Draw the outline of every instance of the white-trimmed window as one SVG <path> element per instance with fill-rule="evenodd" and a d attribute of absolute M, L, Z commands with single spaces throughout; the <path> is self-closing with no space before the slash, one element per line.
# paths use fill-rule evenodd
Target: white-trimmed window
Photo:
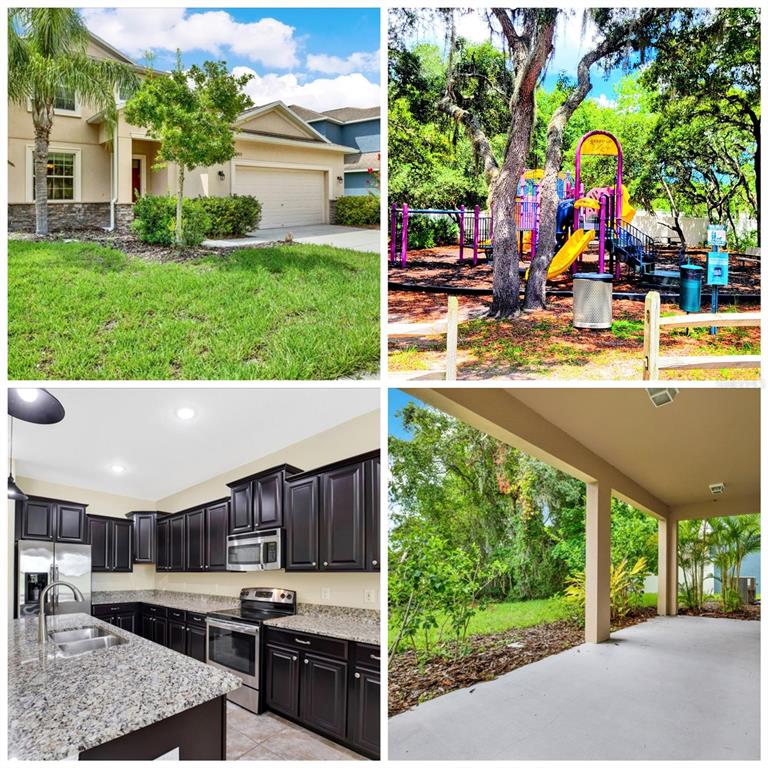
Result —
<path fill-rule="evenodd" d="M 47 166 L 47 178 L 48 202 L 80 202 L 81 172 L 81 149 L 51 146 L 49 150 Z M 27 198 L 28 202 L 34 202 L 35 198 L 34 169 L 34 154 L 32 146 L 27 146 Z"/>
<path fill-rule="evenodd" d="M 58 88 L 54 100 L 54 115 L 74 117 L 81 117 L 81 113 L 80 104 L 75 91 L 63 88 Z M 32 102 L 30 98 L 27 101 L 27 111 L 32 112 Z"/>

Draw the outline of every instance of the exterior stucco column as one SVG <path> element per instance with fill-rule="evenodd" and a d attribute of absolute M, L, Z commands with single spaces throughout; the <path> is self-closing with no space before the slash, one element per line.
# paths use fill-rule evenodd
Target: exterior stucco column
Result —
<path fill-rule="evenodd" d="M 591 643 L 602 642 L 610 638 L 610 567 L 611 559 L 610 548 L 611 526 L 611 487 L 603 483 L 588 483 L 586 491 L 586 593 L 585 616 L 585 641 Z"/>
<path fill-rule="evenodd" d="M 677 601 L 678 585 L 677 550 L 678 524 L 676 520 L 668 519 L 660 519 L 658 523 L 658 583 L 657 610 L 659 615 L 676 615 L 678 611 Z"/>
<path fill-rule="evenodd" d="M 118 204 L 130 204 L 132 201 L 132 149 L 133 143 L 130 137 L 122 136 L 118 136 Z"/>

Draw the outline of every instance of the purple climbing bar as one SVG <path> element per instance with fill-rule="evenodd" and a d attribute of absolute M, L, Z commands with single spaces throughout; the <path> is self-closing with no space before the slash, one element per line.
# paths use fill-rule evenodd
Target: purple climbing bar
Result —
<path fill-rule="evenodd" d="M 390 227 L 390 261 L 394 263 L 396 259 L 396 249 L 397 227 L 397 207 L 394 203 L 391 208 Z"/>
<path fill-rule="evenodd" d="M 474 210 L 474 223 L 473 246 L 473 266 L 477 266 L 478 260 L 479 234 L 479 217 L 480 209 L 479 205 L 475 205 Z"/>
<path fill-rule="evenodd" d="M 406 267 L 407 251 L 408 219 L 408 206 L 405 202 L 402 207 L 401 243 L 401 267 Z"/>
<path fill-rule="evenodd" d="M 463 203 L 460 207 L 459 224 L 459 263 L 463 262 L 464 241 L 465 233 L 465 206 Z"/>

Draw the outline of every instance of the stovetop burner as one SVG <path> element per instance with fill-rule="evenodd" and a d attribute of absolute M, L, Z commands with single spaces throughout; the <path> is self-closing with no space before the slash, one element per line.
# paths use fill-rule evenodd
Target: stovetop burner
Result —
<path fill-rule="evenodd" d="M 209 616 L 255 624 L 259 624 L 265 620 L 296 614 L 296 591 L 276 588 L 243 588 L 240 594 L 240 607 L 211 612 Z"/>

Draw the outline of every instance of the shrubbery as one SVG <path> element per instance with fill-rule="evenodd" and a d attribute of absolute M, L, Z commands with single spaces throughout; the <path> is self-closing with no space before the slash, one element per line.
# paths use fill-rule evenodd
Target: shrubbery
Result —
<path fill-rule="evenodd" d="M 416 214 L 408 218 L 408 247 L 415 250 L 444 245 L 455 245 L 458 241 L 459 228 L 455 222 L 447 217 Z"/>
<path fill-rule="evenodd" d="M 207 237 L 241 236 L 258 226 L 261 214 L 261 203 L 250 195 L 229 197 L 210 197 L 184 200 L 182 209 L 183 223 L 183 246 L 197 246 Z M 176 221 L 176 198 L 171 196 L 160 196 L 146 195 L 138 199 L 134 206 L 134 220 L 131 227 L 135 234 L 145 243 L 168 246 L 174 244 Z"/>
<path fill-rule="evenodd" d="M 344 196 L 337 199 L 336 206 L 336 224 L 350 226 L 365 226 L 378 225 L 380 221 L 380 197 L 368 194 L 356 196 Z"/>

